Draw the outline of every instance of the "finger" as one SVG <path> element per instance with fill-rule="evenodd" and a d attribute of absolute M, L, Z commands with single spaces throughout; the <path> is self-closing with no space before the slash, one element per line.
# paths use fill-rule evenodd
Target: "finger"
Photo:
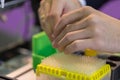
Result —
<path fill-rule="evenodd" d="M 41 24 L 46 24 L 46 21 L 47 13 L 49 13 L 50 7 L 51 4 L 49 3 L 48 5 L 48 0 L 42 0 L 40 6 L 39 11 L 38 9 L 38 13 Z M 44 26 L 46 25 L 42 26 L 42 27 L 46 27 Z"/>
<path fill-rule="evenodd" d="M 44 21 L 44 23 L 47 17 L 50 12 L 52 3 L 52 0 L 43 0 L 42 2 L 41 0 L 41 5 L 38 11 L 39 16 L 41 21 Z"/>
<path fill-rule="evenodd" d="M 65 28 L 64 30 L 63 28 L 63 30 L 56 38 L 53 43 L 54 46 L 57 46 L 59 41 L 65 36 L 65 34 L 69 33 L 70 32 L 80 30 L 86 28 L 87 26 L 91 26 L 88 24 L 90 24 L 90 20 L 89 20 L 91 16 L 88 16 L 88 17 L 84 19 L 73 24 L 68 24 Z"/>
<path fill-rule="evenodd" d="M 43 29 L 46 33 L 51 41 L 53 41 L 54 37 L 53 39 L 52 34 L 51 27 L 47 24 L 43 24 L 48 27 L 42 27 Z"/>
<path fill-rule="evenodd" d="M 93 35 L 92 30 L 86 29 L 82 30 L 80 30 L 71 32 L 66 34 L 58 43 L 59 48 L 60 47 L 64 47 L 63 48 L 70 44 L 71 43 L 76 40 L 81 40 L 91 38 Z"/>
<path fill-rule="evenodd" d="M 56 49 L 60 50 L 59 51 L 59 52 L 63 52 L 63 48 L 60 47 Z"/>
<path fill-rule="evenodd" d="M 55 27 L 54 34 L 55 37 L 58 36 L 58 35 L 67 24 L 72 24 L 72 23 L 77 21 L 80 20 L 81 20 L 91 14 L 91 12 L 96 11 L 90 7 L 84 7 L 79 9 L 78 9 L 74 11 L 70 12 L 69 13 L 62 16 L 62 17 Z"/>
<path fill-rule="evenodd" d="M 61 17 L 62 13 L 63 13 L 64 7 L 65 2 L 63 2 L 60 0 L 54 0 L 56 1 L 52 1 L 51 12 L 50 10 L 50 15 L 55 15 L 53 16 Z M 60 4 L 61 3 L 63 4 Z"/>
<path fill-rule="evenodd" d="M 63 4 L 60 4 L 61 1 L 59 0 L 52 1 L 54 0 L 52 0 L 51 7 L 49 14 L 47 16 L 46 22 L 49 24 L 52 30 L 53 33 L 53 29 L 55 25 L 59 19 L 62 14 L 62 12 L 64 8 L 62 7 L 64 7 Z"/>
<path fill-rule="evenodd" d="M 53 29 L 56 23 L 60 17 L 60 16 L 62 13 L 63 8 L 62 4 L 59 4 L 59 1 L 55 0 L 55 1 L 50 0 L 52 1 L 51 4 L 49 3 L 51 6 L 50 5 L 51 9 L 49 8 L 47 11 L 46 17 L 45 20 L 44 19 L 42 23 L 46 24 L 46 26 L 44 26 L 44 29 L 46 32 L 50 37 L 51 39 L 52 37 Z M 46 6 L 47 8 L 47 4 L 46 2 Z M 58 10 L 59 10 L 59 11 L 58 12 Z"/>
<path fill-rule="evenodd" d="M 48 13 L 50 13 L 51 5 L 51 1 L 53 0 L 42 0 L 41 3 L 41 7 L 39 9 L 39 16 L 41 24 L 41 26 L 45 32 L 46 32 L 50 39 L 51 41 L 52 39 L 52 35 L 51 37 L 52 33 L 50 24 L 46 22 Z"/>
<path fill-rule="evenodd" d="M 68 54 L 69 53 L 73 53 L 79 51 L 85 51 L 87 49 L 93 49 L 93 40 L 91 39 L 87 39 L 83 40 L 77 40 L 73 42 L 65 48 L 64 52 Z"/>
<path fill-rule="evenodd" d="M 52 0 L 42 0 L 40 6 L 40 10 L 41 16 L 43 13 L 46 17 L 50 12 L 52 3 Z"/>
<path fill-rule="evenodd" d="M 65 4 L 65 6 L 63 14 L 65 14 L 69 12 L 79 8 L 82 7 L 78 0 L 71 0 L 74 2 L 72 3 L 73 2 L 70 3 L 66 2 L 69 4 Z"/>
<path fill-rule="evenodd" d="M 49 30 L 51 31 L 50 34 L 52 35 L 53 34 L 53 30 L 55 25 L 57 22 L 59 18 L 58 17 L 54 15 L 50 15 L 49 17 L 48 15 L 45 21 L 46 25 L 49 25 L 45 27 L 49 29 L 48 26 L 52 29 Z"/>
<path fill-rule="evenodd" d="M 40 19 L 42 29 L 44 30 L 52 42 L 53 39 L 52 34 L 52 30 L 50 24 L 47 23 L 45 19 L 41 20 Z"/>

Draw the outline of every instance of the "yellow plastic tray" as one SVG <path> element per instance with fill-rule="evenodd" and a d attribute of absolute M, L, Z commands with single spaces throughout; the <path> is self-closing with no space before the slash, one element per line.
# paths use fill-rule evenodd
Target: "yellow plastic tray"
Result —
<path fill-rule="evenodd" d="M 36 73 L 37 74 L 35 75 L 40 76 L 40 73 L 42 73 L 46 74 L 60 78 L 62 78 L 66 80 L 100 80 L 106 76 L 107 75 L 111 73 L 110 65 L 107 64 L 100 68 L 99 70 L 88 76 L 89 75 L 84 74 L 80 73 L 82 74 L 78 73 L 75 73 L 65 70 L 58 68 L 53 67 L 40 64 L 37 66 Z"/>

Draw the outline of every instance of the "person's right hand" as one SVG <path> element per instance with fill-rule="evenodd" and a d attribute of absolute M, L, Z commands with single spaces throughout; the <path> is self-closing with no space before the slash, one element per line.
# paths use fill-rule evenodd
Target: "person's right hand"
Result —
<path fill-rule="evenodd" d="M 53 42 L 54 47 L 56 48 L 60 48 L 66 53 L 73 53 L 79 51 L 85 51 L 86 49 L 90 49 L 95 50 L 99 52 L 108 52 L 113 53 L 120 52 L 120 20 L 117 19 L 103 13 L 99 11 L 94 9 L 94 8 L 87 6 L 85 6 L 80 9 L 72 11 L 62 16 L 60 20 L 55 27 L 54 34 L 55 38 Z"/>
<path fill-rule="evenodd" d="M 53 29 L 55 25 L 61 16 L 66 13 L 75 9 L 77 9 L 81 7 L 81 6 L 78 0 L 42 0 L 41 3 L 39 10 L 39 18 L 40 16 L 41 25 L 44 30 L 47 34 L 49 36 L 50 40 L 53 40 L 52 33 L 53 33 Z"/>

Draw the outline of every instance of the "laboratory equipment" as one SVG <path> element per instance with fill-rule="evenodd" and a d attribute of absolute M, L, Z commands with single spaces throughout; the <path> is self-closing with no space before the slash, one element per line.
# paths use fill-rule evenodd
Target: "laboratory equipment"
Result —
<path fill-rule="evenodd" d="M 37 80 L 110 80 L 110 78 L 111 70 L 109 65 L 107 65 L 105 60 L 94 57 L 84 56 L 80 56 L 72 54 L 70 55 L 66 55 L 63 53 L 57 53 L 55 54 L 50 56 L 42 60 L 42 61 L 38 66 L 36 70 L 37 78 Z"/>
<path fill-rule="evenodd" d="M 5 0 L 1 0 L 1 7 L 4 8 L 4 6 Z"/>
<path fill-rule="evenodd" d="M 33 67 L 36 72 L 37 64 L 39 67 L 39 65 L 42 61 L 44 59 L 50 56 L 51 55 L 55 54 L 56 53 L 57 53 L 56 49 L 53 48 L 49 40 L 49 39 L 44 32 L 37 34 L 34 36 L 33 37 L 33 44 L 32 42 L 33 46 L 32 45 L 33 49 L 33 55 L 32 53 L 33 59 Z M 110 76 L 111 79 L 109 80 L 120 80 L 120 75 L 119 77 L 120 71 L 120 55 L 114 55 L 116 56 L 112 55 L 110 56 L 106 58 L 105 58 L 107 62 L 105 62 L 111 66 L 111 78 Z"/>

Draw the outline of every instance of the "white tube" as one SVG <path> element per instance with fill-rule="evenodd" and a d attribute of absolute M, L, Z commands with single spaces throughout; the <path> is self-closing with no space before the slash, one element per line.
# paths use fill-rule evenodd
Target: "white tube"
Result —
<path fill-rule="evenodd" d="M 1 7 L 4 8 L 4 6 L 5 0 L 1 0 Z"/>
<path fill-rule="evenodd" d="M 86 6 L 86 0 L 79 0 L 79 2 L 80 2 L 82 6 Z"/>

